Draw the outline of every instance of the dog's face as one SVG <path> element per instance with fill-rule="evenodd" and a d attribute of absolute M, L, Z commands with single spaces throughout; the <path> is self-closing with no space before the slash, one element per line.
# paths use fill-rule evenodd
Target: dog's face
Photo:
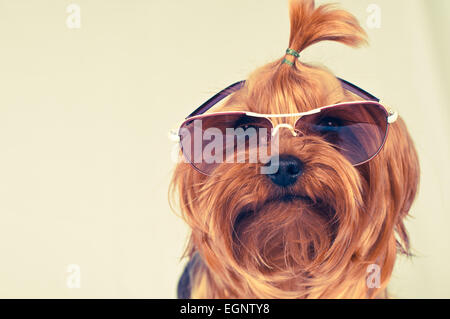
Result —
<path fill-rule="evenodd" d="M 177 188 L 184 218 L 191 228 L 190 254 L 197 252 L 204 263 L 193 289 L 198 297 L 263 297 L 267 298 L 338 297 L 372 297 L 383 291 L 391 274 L 396 254 L 399 249 L 408 251 L 408 240 L 403 221 L 414 198 L 418 181 L 419 167 L 414 147 L 403 121 L 400 119 L 390 127 L 386 144 L 378 155 L 369 162 L 355 167 L 329 143 L 320 137 L 307 135 L 294 136 L 290 130 L 281 127 L 279 134 L 279 149 L 280 167 L 277 174 L 267 175 L 260 173 L 261 164 L 240 163 L 219 165 L 211 176 L 201 174 L 186 163 L 180 163 L 175 170 L 173 185 Z M 298 63 L 292 71 L 286 65 L 284 71 L 279 71 L 280 60 L 254 71 L 245 86 L 213 112 L 242 110 L 268 114 L 299 113 L 339 102 L 361 100 L 345 90 L 335 76 L 323 69 Z M 372 264 L 380 266 L 380 287 L 372 289 L 366 284 L 367 267 Z M 274 122 L 291 124 L 296 119 L 280 118 Z"/>

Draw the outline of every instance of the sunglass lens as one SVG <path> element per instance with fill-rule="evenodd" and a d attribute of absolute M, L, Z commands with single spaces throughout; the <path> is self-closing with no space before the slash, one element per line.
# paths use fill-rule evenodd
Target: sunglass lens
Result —
<path fill-rule="evenodd" d="M 296 124 L 296 128 L 306 134 L 319 135 L 331 144 L 354 165 L 358 165 L 367 161 L 376 155 L 383 145 L 387 134 L 387 112 L 379 104 L 372 102 L 354 103 L 327 108 L 318 113 L 305 116 L 299 119 Z"/>
<path fill-rule="evenodd" d="M 189 162 L 199 171 L 204 174 L 210 175 L 215 168 L 220 164 L 225 163 L 241 163 L 257 161 L 258 146 L 266 142 L 270 136 L 272 126 L 270 121 L 265 118 L 249 116 L 242 112 L 231 112 L 229 113 L 219 113 L 202 116 L 184 122 L 180 128 L 179 134 L 183 154 L 188 162 Z"/>

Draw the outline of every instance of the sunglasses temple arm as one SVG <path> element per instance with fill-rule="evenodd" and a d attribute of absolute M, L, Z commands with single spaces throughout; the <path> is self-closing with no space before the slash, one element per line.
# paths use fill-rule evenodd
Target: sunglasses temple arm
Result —
<path fill-rule="evenodd" d="M 364 90 L 352 83 L 338 77 L 337 79 L 341 82 L 342 87 L 347 90 L 366 100 L 378 102 L 381 100 L 379 99 L 368 92 Z"/>
<path fill-rule="evenodd" d="M 245 81 L 241 81 L 233 84 L 218 93 L 211 98 L 200 106 L 187 117 L 186 118 L 186 119 L 194 116 L 203 114 L 210 109 L 219 102 L 231 94 L 235 92 L 243 87 L 245 83 Z"/>

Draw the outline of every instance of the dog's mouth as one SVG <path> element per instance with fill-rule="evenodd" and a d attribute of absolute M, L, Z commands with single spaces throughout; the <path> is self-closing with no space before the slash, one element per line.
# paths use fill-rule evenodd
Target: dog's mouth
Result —
<path fill-rule="evenodd" d="M 319 198 L 313 199 L 305 195 L 287 193 L 280 196 L 273 196 L 260 203 L 245 206 L 237 215 L 233 224 L 235 230 L 241 228 L 258 216 L 259 212 L 267 207 L 280 205 L 281 206 L 291 205 L 299 210 L 306 209 L 311 210 L 325 221 L 333 221 L 336 215 L 335 209 L 325 201 Z M 337 226 L 335 224 L 333 228 Z"/>
<path fill-rule="evenodd" d="M 314 210 L 318 215 L 327 220 L 332 220 L 335 215 L 335 209 L 329 205 L 321 199 L 316 198 L 314 200 L 307 196 L 303 195 L 290 193 L 287 193 L 280 196 L 274 196 L 269 198 L 262 202 L 255 205 L 248 205 L 240 211 L 235 219 L 234 223 L 235 229 L 239 226 L 247 222 L 256 217 L 259 212 L 268 206 L 280 204 L 281 205 L 298 205 L 298 209 L 307 209 Z"/>
<path fill-rule="evenodd" d="M 302 250 L 305 251 L 305 259 L 312 260 L 317 256 L 317 250 L 321 245 L 317 238 L 323 238 L 319 234 L 325 234 L 331 244 L 336 237 L 339 225 L 336 215 L 335 209 L 328 203 L 320 199 L 297 194 L 285 194 L 278 197 L 272 197 L 267 199 L 261 203 L 248 206 L 243 208 L 235 218 L 232 231 L 233 241 L 235 245 L 236 258 L 242 258 L 241 254 L 246 252 L 241 247 L 259 247 L 258 242 L 263 242 L 261 253 L 271 260 L 276 263 L 281 260 L 279 257 L 284 248 L 283 242 L 284 238 L 299 238 L 297 242 L 303 242 L 303 246 Z M 264 242 L 268 237 L 272 238 L 268 242 Z"/>
<path fill-rule="evenodd" d="M 310 198 L 311 197 L 294 194 L 288 193 L 278 197 L 274 197 L 269 199 L 264 202 L 264 205 L 272 203 L 280 202 L 285 203 L 291 203 L 296 201 L 300 201 L 304 203 L 305 204 L 312 205 L 313 203 L 312 199 Z"/>

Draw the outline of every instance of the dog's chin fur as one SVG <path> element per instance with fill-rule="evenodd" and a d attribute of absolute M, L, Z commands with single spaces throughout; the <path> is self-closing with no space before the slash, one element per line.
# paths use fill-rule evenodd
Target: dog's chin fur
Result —
<path fill-rule="evenodd" d="M 191 298 L 370 298 L 383 296 L 391 274 L 397 252 L 409 253 L 408 237 L 403 222 L 415 197 L 419 176 L 419 166 L 414 146 L 403 122 L 400 118 L 390 129 L 389 136 L 382 151 L 368 163 L 354 167 L 328 143 L 317 137 L 294 137 L 284 130 L 280 134 L 280 153 L 295 156 L 304 163 L 304 172 L 295 185 L 285 188 L 276 187 L 266 176 L 259 173 L 260 164 L 225 164 L 218 166 L 211 176 L 205 176 L 195 171 L 189 164 L 181 163 L 177 166 L 172 183 L 173 195 L 180 200 L 182 215 L 192 231 L 186 255 L 198 260 L 191 274 Z M 249 77 L 244 88 L 236 92 L 220 110 L 240 109 L 264 113 L 290 113 L 306 111 L 327 104 L 358 99 L 343 90 L 334 76 L 326 70 L 297 62 L 293 68 L 278 60 L 257 70 Z M 314 42 L 331 39 L 355 46 L 364 41 L 364 34 L 353 16 L 343 11 L 326 6 L 315 9 L 313 1 L 291 0 L 291 36 L 290 47 L 300 51 Z M 366 283 L 367 266 L 376 263 L 381 269 L 380 288 L 369 288 Z M 306 38 L 313 30 L 315 35 Z"/>

